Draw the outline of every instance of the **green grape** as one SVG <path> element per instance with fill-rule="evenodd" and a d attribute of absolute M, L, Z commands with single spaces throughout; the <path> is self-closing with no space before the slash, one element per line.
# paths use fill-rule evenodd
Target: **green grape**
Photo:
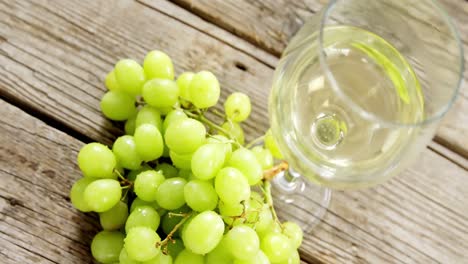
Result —
<path fill-rule="evenodd" d="M 183 218 L 182 216 L 176 215 L 171 215 L 171 213 L 180 214 L 185 214 L 191 211 L 191 209 L 187 206 L 185 205 L 175 210 L 173 210 L 167 213 L 163 216 L 161 221 L 162 223 L 161 225 L 163 230 L 165 234 L 169 234 L 174 228 Z M 178 237 L 181 229 L 178 229 L 173 236 Z"/>
<path fill-rule="evenodd" d="M 224 203 L 231 204 L 237 204 L 244 200 L 248 199 L 250 195 L 250 187 L 246 178 L 239 170 L 231 167 L 227 167 L 220 170 L 215 179 L 215 189 L 219 197 Z"/>
<path fill-rule="evenodd" d="M 157 127 L 151 124 L 143 124 L 135 129 L 134 139 L 138 156 L 145 161 L 149 161 L 154 160 L 162 156 L 164 147 L 164 144 L 162 136 Z"/>
<path fill-rule="evenodd" d="M 195 74 L 192 72 L 183 72 L 177 79 L 177 84 L 179 88 L 180 94 L 180 96 L 182 99 L 190 101 L 190 97 L 189 88 L 191 82 Z"/>
<path fill-rule="evenodd" d="M 119 201 L 116 205 L 109 210 L 101 213 L 99 214 L 100 222 L 101 225 L 104 230 L 117 230 L 122 227 L 124 226 L 128 216 L 128 207 L 126 203 L 121 201 Z"/>
<path fill-rule="evenodd" d="M 178 86 L 175 81 L 164 79 L 154 79 L 147 81 L 144 85 L 142 89 L 142 95 L 145 102 L 154 107 L 161 108 L 171 107 L 178 102 L 179 92 Z"/>
<path fill-rule="evenodd" d="M 235 92 L 228 96 L 224 104 L 224 109 L 227 117 L 233 121 L 240 122 L 246 120 L 249 116 L 251 112 L 251 104 L 250 99 L 245 93 Z"/>
<path fill-rule="evenodd" d="M 134 260 L 129 257 L 127 252 L 126 252 L 125 248 L 122 248 L 122 249 L 119 256 L 119 264 L 141 264 L 141 262 Z"/>
<path fill-rule="evenodd" d="M 226 152 L 225 147 L 221 144 L 205 144 L 198 148 L 192 157 L 191 162 L 191 168 L 193 173 L 197 178 L 202 180 L 206 180 L 214 178 L 219 171 L 223 166 L 225 162 Z"/>
<path fill-rule="evenodd" d="M 92 255 L 95 259 L 101 263 L 109 263 L 118 262 L 120 253 L 123 247 L 124 241 L 124 235 L 117 231 L 101 231 L 94 237 L 91 243 L 91 251 Z"/>
<path fill-rule="evenodd" d="M 158 108 L 158 109 L 162 115 L 166 116 L 167 115 L 172 111 L 180 108 L 180 103 L 179 101 L 175 101 L 177 102 L 173 105 L 169 107 Z"/>
<path fill-rule="evenodd" d="M 220 95 L 220 86 L 218 81 L 215 75 L 208 71 L 200 71 L 194 75 L 189 85 L 189 97 L 191 102 L 198 108 L 207 108 L 216 105 Z"/>
<path fill-rule="evenodd" d="M 115 76 L 119 86 L 121 90 L 132 96 L 140 95 L 142 87 L 145 82 L 145 74 L 143 69 L 136 61 L 129 59 L 123 59 L 118 61 L 114 69 Z"/>
<path fill-rule="evenodd" d="M 263 170 L 269 169 L 273 167 L 274 163 L 274 158 L 269 149 L 266 149 L 260 146 L 257 146 L 251 149 L 251 150 L 254 154 L 255 155 L 257 160 L 260 164 Z"/>
<path fill-rule="evenodd" d="M 259 250 L 257 254 L 252 258 L 245 260 L 235 260 L 233 264 L 270 264 L 270 262 L 268 258 L 263 252 L 264 251 Z"/>
<path fill-rule="evenodd" d="M 97 179 L 86 177 L 84 177 L 75 182 L 72 187 L 70 191 L 70 198 L 73 206 L 77 209 L 83 212 L 88 212 L 92 211 L 91 207 L 88 205 L 84 198 L 84 192 L 87 186 L 91 183 Z"/>
<path fill-rule="evenodd" d="M 224 231 L 224 223 L 221 217 L 216 213 L 212 211 L 206 211 L 197 215 L 190 220 L 184 228 L 182 235 L 182 239 L 186 248 L 195 253 L 203 255 L 206 254 L 214 249 L 222 239 Z"/>
<path fill-rule="evenodd" d="M 118 203 L 121 197 L 122 191 L 120 184 L 118 181 L 111 179 L 100 179 L 90 183 L 86 188 L 84 192 L 84 201 L 88 204 L 92 211 L 99 212 L 104 212 L 111 209 L 113 207 Z"/>
<path fill-rule="evenodd" d="M 273 223 L 273 217 L 270 209 L 268 205 L 264 204 L 259 214 L 258 219 L 255 225 L 255 229 L 257 233 L 259 236 L 263 236 L 267 232 L 269 231 L 270 227 Z"/>
<path fill-rule="evenodd" d="M 112 70 L 106 75 L 105 80 L 105 84 L 108 89 L 108 90 L 113 91 L 121 90 L 116 79 L 115 73 L 114 70 Z"/>
<path fill-rule="evenodd" d="M 163 131 L 165 132 L 170 124 L 176 120 L 181 119 L 187 118 L 187 116 L 182 109 L 174 109 L 166 115 L 166 116 L 163 123 Z"/>
<path fill-rule="evenodd" d="M 239 225 L 232 228 L 226 235 L 226 245 L 229 250 L 233 256 L 237 259 L 244 260 L 250 259 L 256 256 L 259 250 L 260 246 L 260 242 L 258 237 L 255 231 L 251 228 L 245 225 Z"/>
<path fill-rule="evenodd" d="M 260 245 L 262 250 L 272 263 L 280 262 L 288 260 L 291 255 L 295 249 L 293 247 L 288 237 L 280 233 L 271 233 L 262 237 Z"/>
<path fill-rule="evenodd" d="M 153 229 L 146 227 L 135 227 L 130 229 L 124 241 L 124 246 L 129 258 L 133 259 L 137 261 L 146 261 L 150 260 L 160 254 L 160 249 L 156 247 L 156 243 L 160 242 L 161 240 L 158 234 Z"/>
<path fill-rule="evenodd" d="M 170 255 L 166 255 L 161 253 L 162 254 L 159 254 L 154 258 L 148 261 L 142 262 L 142 264 L 172 264 L 173 262 L 173 260 L 171 256 Z"/>
<path fill-rule="evenodd" d="M 179 169 L 178 177 L 185 178 L 183 179 L 189 180 L 195 177 L 192 174 L 191 170 L 187 169 L 181 169 L 180 171 Z"/>
<path fill-rule="evenodd" d="M 141 166 L 142 160 L 137 153 L 135 141 L 133 136 L 125 135 L 118 138 L 114 143 L 112 150 L 117 159 L 118 163 L 123 167 L 127 169 L 134 170 L 139 169 Z"/>
<path fill-rule="evenodd" d="M 226 137 L 222 135 L 215 135 L 208 137 L 206 143 L 209 144 L 220 144 L 224 147 L 226 159 L 225 158 L 226 161 L 230 159 L 232 152 L 232 147 L 231 140 L 230 140 Z"/>
<path fill-rule="evenodd" d="M 167 163 L 159 163 L 155 168 L 156 171 L 160 171 L 163 175 L 166 178 L 170 178 L 177 177 L 179 172 L 179 170 L 173 166 Z"/>
<path fill-rule="evenodd" d="M 231 157 L 227 164 L 227 166 L 233 167 L 239 169 L 242 173 L 247 179 L 249 184 L 252 185 L 259 183 L 263 175 L 263 171 L 261 166 L 257 160 L 255 154 L 251 151 L 246 148 L 240 148 L 233 152 Z"/>
<path fill-rule="evenodd" d="M 293 251 L 288 259 L 284 261 L 280 262 L 276 262 L 273 264 L 299 264 L 300 262 L 300 256 L 298 251 L 297 250 L 293 250 Z"/>
<path fill-rule="evenodd" d="M 192 180 L 187 183 L 184 188 L 184 195 L 187 205 L 195 211 L 199 212 L 213 210 L 216 208 L 218 201 L 218 197 L 214 188 L 212 184 L 201 180 Z"/>
<path fill-rule="evenodd" d="M 185 179 L 177 177 L 171 178 L 165 180 L 159 187 L 156 193 L 156 200 L 161 207 L 168 210 L 173 210 L 178 208 L 185 204 L 184 193 L 184 187 L 187 182 Z"/>
<path fill-rule="evenodd" d="M 174 166 L 177 168 L 185 170 L 190 170 L 191 168 L 191 160 L 193 155 L 192 153 L 186 154 L 179 154 L 171 150 L 170 150 L 169 154 Z"/>
<path fill-rule="evenodd" d="M 127 119 L 124 126 L 125 134 L 128 135 L 133 135 L 135 131 L 136 125 L 136 118 L 137 112 L 135 112 L 132 116 Z"/>
<path fill-rule="evenodd" d="M 228 135 L 224 135 L 236 140 L 239 144 L 244 145 L 245 141 L 244 134 L 243 130 L 239 123 L 226 121 L 221 127 L 226 131 L 227 131 Z"/>
<path fill-rule="evenodd" d="M 113 171 L 116 166 L 116 158 L 110 149 L 106 146 L 96 142 L 87 144 L 80 149 L 77 160 L 78 161 L 78 165 L 85 177 L 100 178 L 113 178 Z"/>
<path fill-rule="evenodd" d="M 134 190 L 136 195 L 141 199 L 145 201 L 151 202 L 156 200 L 156 193 L 160 185 L 164 182 L 165 178 L 160 172 L 153 170 L 147 170 L 138 174 L 134 183 Z"/>
<path fill-rule="evenodd" d="M 159 206 L 156 201 L 151 202 L 147 202 L 142 200 L 137 197 L 133 200 L 133 201 L 130 208 L 130 213 L 132 213 L 137 207 L 142 206 L 149 206 L 156 210 L 156 211 L 160 216 L 165 214 L 167 211 Z"/>
<path fill-rule="evenodd" d="M 135 103 L 135 99 L 125 93 L 120 91 L 108 91 L 102 98 L 100 104 L 101 109 L 104 115 L 108 118 L 115 121 L 124 121 L 131 117 L 136 111 Z"/>
<path fill-rule="evenodd" d="M 186 154 L 195 152 L 203 143 L 205 143 L 206 130 L 203 124 L 195 119 L 187 118 L 182 118 L 184 119 L 179 119 L 172 122 L 170 124 L 167 128 L 164 135 L 165 141 L 170 150 L 175 152 L 179 154 Z"/>
<path fill-rule="evenodd" d="M 144 171 L 151 170 L 153 169 L 147 164 L 143 164 L 140 168 L 135 170 L 131 170 L 127 175 L 126 178 L 130 181 L 135 181 L 138 174 L 139 174 Z"/>
<path fill-rule="evenodd" d="M 271 129 L 270 130 L 269 129 L 265 135 L 265 136 L 264 140 L 266 148 L 270 150 L 271 154 L 276 158 L 279 159 L 283 159 L 283 156 L 272 134 Z"/>
<path fill-rule="evenodd" d="M 138 227 L 142 227 L 142 226 L 150 228 L 155 231 L 156 231 L 159 226 L 160 222 L 160 216 L 153 207 L 142 205 L 144 206 L 139 206 L 135 208 L 133 212 L 131 212 L 129 216 L 125 225 L 125 230 L 127 233 L 133 228 Z"/>
<path fill-rule="evenodd" d="M 165 53 L 157 50 L 153 50 L 147 54 L 144 60 L 143 65 L 144 71 L 147 79 L 152 79 L 156 78 L 174 80 L 174 71 L 173 64 L 169 56 Z"/>
<path fill-rule="evenodd" d="M 226 242 L 225 235 L 220 242 L 215 249 L 214 249 L 206 255 L 205 260 L 206 264 L 233 264 L 234 259 L 230 251 L 229 250 L 226 245 Z"/>
<path fill-rule="evenodd" d="M 241 216 L 244 211 L 244 209 L 246 201 L 242 202 L 244 203 L 229 204 L 219 201 L 218 208 L 221 215 L 226 224 L 231 225 L 233 224 L 234 218 L 234 217 L 238 217 Z M 235 221 L 237 222 L 243 222 L 243 219 L 240 218 Z"/>
<path fill-rule="evenodd" d="M 162 154 L 162 156 L 166 158 L 170 158 L 170 151 L 166 144 L 164 144 L 163 156 Z"/>
<path fill-rule="evenodd" d="M 137 129 L 140 125 L 145 124 L 151 124 L 157 127 L 159 131 L 162 131 L 162 121 L 160 111 L 155 108 L 149 105 L 145 105 L 144 107 L 140 109 L 136 117 L 135 126 Z"/>
<path fill-rule="evenodd" d="M 204 256 L 202 255 L 196 254 L 192 252 L 187 249 L 184 249 L 184 250 L 180 252 L 176 259 L 175 258 L 174 264 L 204 264 Z"/>
<path fill-rule="evenodd" d="M 180 252 L 184 250 L 185 248 L 181 239 L 177 238 L 175 238 L 171 242 L 167 244 L 167 250 L 168 252 L 172 257 L 174 259 L 178 256 Z"/>
<path fill-rule="evenodd" d="M 303 232 L 300 226 L 293 222 L 286 222 L 282 224 L 283 228 L 283 234 L 289 237 L 294 248 L 299 248 L 302 242 L 303 236 Z"/>

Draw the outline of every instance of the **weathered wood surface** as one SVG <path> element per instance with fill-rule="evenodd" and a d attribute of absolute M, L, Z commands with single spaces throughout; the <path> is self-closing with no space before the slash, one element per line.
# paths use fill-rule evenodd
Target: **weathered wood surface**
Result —
<path fill-rule="evenodd" d="M 138 3 L 131 1 L 14 1 L 0 0 L 0 95 L 9 102 L 15 104 L 52 125 L 84 141 L 94 140 L 109 143 L 119 132 L 112 123 L 104 119 L 99 112 L 99 98 L 104 92 L 102 78 L 116 60 L 123 57 L 142 58 L 149 49 L 163 49 L 175 59 L 176 71 L 208 69 L 214 71 L 219 77 L 224 89 L 223 98 L 229 91 L 238 90 L 246 92 L 253 97 L 255 112 L 250 120 L 244 127 L 251 138 L 267 128 L 266 99 L 275 58 L 238 37 L 227 32 L 168 2 L 163 1 Z M 336 193 L 329 212 L 324 221 L 311 235 L 307 235 L 301 251 L 302 258 L 308 262 L 343 263 L 462 263 L 468 256 L 468 218 L 466 170 L 430 150 L 426 150 L 416 165 L 401 176 L 378 188 L 358 192 Z M 83 143 L 48 126 L 3 101 L 1 105 L 0 200 L 0 240 L 3 247 L 0 251 L 8 263 L 86 263 L 90 261 L 88 246 L 96 227 L 95 217 L 76 213 L 66 199 L 71 184 L 79 175 L 75 162 L 76 151 Z M 298 218 L 305 214 L 300 208 L 280 208 L 284 214 Z M 458 164 L 466 164 L 466 159 L 457 157 Z M 449 153 L 441 146 L 437 153 Z"/>
<path fill-rule="evenodd" d="M 171 0 L 174 2 L 213 24 L 217 25 L 249 41 L 274 55 L 279 56 L 289 40 L 308 18 L 322 8 L 329 1 L 325 0 L 302 0 L 298 1 L 280 0 L 226 0 Z M 440 143 L 456 151 L 468 159 L 468 71 L 465 71 L 464 82 L 458 99 L 452 109 L 444 119 L 437 133 L 435 140 Z M 468 2 L 464 0 L 442 0 L 441 2 L 448 12 L 454 19 L 459 29 L 464 42 L 464 50 L 468 51 Z M 151 5 L 156 8 L 161 5 L 157 1 L 139 0 Z M 180 18 L 190 24 L 194 20 L 182 15 Z M 468 60 L 465 60 L 465 68 L 468 68 Z M 260 53 L 258 57 L 263 57 Z"/>

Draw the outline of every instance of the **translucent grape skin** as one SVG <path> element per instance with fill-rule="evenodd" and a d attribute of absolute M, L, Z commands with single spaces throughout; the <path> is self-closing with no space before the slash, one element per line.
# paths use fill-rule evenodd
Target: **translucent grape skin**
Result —
<path fill-rule="evenodd" d="M 193 154 L 194 153 L 184 154 L 179 154 L 171 150 L 170 149 L 169 155 L 174 166 L 182 170 L 191 170 L 191 162 Z"/>
<path fill-rule="evenodd" d="M 264 141 L 265 143 L 265 147 L 268 148 L 273 156 L 278 159 L 283 159 L 283 156 L 272 134 L 271 130 L 268 130 L 266 134 L 265 135 Z"/>
<path fill-rule="evenodd" d="M 120 184 L 118 181 L 110 179 L 100 179 L 90 183 L 86 188 L 84 192 L 84 199 L 91 209 L 96 212 L 104 212 L 109 210 L 116 205 L 119 201 L 121 197 L 122 192 Z"/>
<path fill-rule="evenodd" d="M 141 264 L 141 262 L 134 260 L 129 257 L 127 252 L 126 252 L 125 248 L 122 248 L 122 249 L 119 256 L 119 264 Z"/>
<path fill-rule="evenodd" d="M 149 105 L 146 105 L 140 109 L 136 117 L 135 123 L 135 127 L 137 128 L 141 125 L 146 124 L 151 124 L 157 127 L 160 132 L 162 131 L 162 122 L 161 115 L 159 110 Z"/>
<path fill-rule="evenodd" d="M 173 263 L 173 259 L 172 256 L 163 254 L 161 254 L 163 253 L 159 254 L 154 258 L 148 261 L 143 262 L 140 264 L 171 264 Z"/>
<path fill-rule="evenodd" d="M 109 91 L 115 91 L 120 90 L 120 88 L 116 79 L 116 78 L 114 70 L 112 70 L 106 75 L 105 80 L 105 84 Z"/>
<path fill-rule="evenodd" d="M 259 183 L 263 175 L 263 170 L 254 153 L 250 150 L 246 148 L 240 148 L 233 152 L 230 159 L 226 165 L 239 169 L 247 179 L 250 186 Z"/>
<path fill-rule="evenodd" d="M 232 255 L 237 259 L 243 260 L 247 260 L 255 257 L 258 253 L 260 246 L 260 242 L 255 230 L 245 225 L 239 225 L 232 228 L 226 235 L 226 244 Z"/>
<path fill-rule="evenodd" d="M 195 211 L 201 212 L 206 211 L 214 210 L 218 203 L 218 197 L 214 188 L 212 184 L 205 181 L 199 180 L 192 180 L 187 183 L 184 187 L 184 195 L 187 205 Z"/>
<path fill-rule="evenodd" d="M 166 108 L 171 107 L 178 102 L 179 94 L 179 89 L 175 81 L 164 79 L 154 79 L 147 81 L 144 85 L 142 89 L 142 95 L 145 102 L 154 107 L 159 108 Z"/>
<path fill-rule="evenodd" d="M 118 61 L 114 69 L 115 76 L 119 86 L 121 90 L 132 96 L 135 96 L 141 94 L 141 89 L 145 81 L 145 74 L 143 69 L 136 61 L 129 59 L 123 59 Z"/>
<path fill-rule="evenodd" d="M 224 109 L 227 117 L 235 122 L 241 122 L 247 119 L 251 112 L 251 104 L 250 99 L 245 93 L 235 92 L 228 96 L 224 104 Z"/>
<path fill-rule="evenodd" d="M 232 147 L 231 140 L 230 140 L 226 137 L 222 135 L 215 135 L 208 137 L 206 143 L 209 144 L 220 144 L 224 147 L 225 153 L 225 159 L 226 161 L 230 159 L 232 152 Z"/>
<path fill-rule="evenodd" d="M 298 251 L 297 250 L 293 250 L 293 251 L 288 259 L 284 261 L 280 262 L 275 262 L 275 264 L 299 264 L 300 262 L 300 256 Z"/>
<path fill-rule="evenodd" d="M 134 190 L 136 195 L 141 199 L 148 202 L 156 201 L 156 193 L 159 187 L 165 180 L 164 176 L 159 172 L 152 170 L 148 170 L 138 174 L 134 183 Z"/>
<path fill-rule="evenodd" d="M 103 114 L 108 118 L 115 121 L 125 121 L 134 114 L 136 110 L 134 98 L 125 93 L 121 91 L 108 91 L 102 98 L 100 102 L 100 107 Z"/>
<path fill-rule="evenodd" d="M 121 201 L 119 201 L 116 205 L 109 210 L 101 213 L 99 215 L 100 223 L 103 229 L 108 231 L 117 230 L 125 225 L 125 223 L 128 217 L 128 207 L 126 203 Z"/>
<path fill-rule="evenodd" d="M 80 169 L 83 173 L 85 177 L 100 178 L 114 178 L 113 171 L 116 166 L 116 158 L 110 149 L 106 146 L 102 144 L 94 142 L 87 144 L 79 150 L 77 161 Z"/>
<path fill-rule="evenodd" d="M 134 170 L 139 169 L 141 166 L 142 160 L 137 153 L 135 141 L 133 136 L 125 135 L 118 138 L 114 143 L 112 150 L 117 159 L 118 163 L 123 167 L 127 169 Z"/>
<path fill-rule="evenodd" d="M 196 254 L 192 252 L 187 249 L 185 249 L 179 253 L 174 262 L 174 264 L 204 264 L 204 256 L 202 255 Z"/>
<path fill-rule="evenodd" d="M 180 98 L 184 99 L 185 100 L 190 101 L 190 99 L 189 86 L 195 74 L 192 72 L 183 72 L 177 79 L 177 84 L 179 88 L 180 94 L 179 93 Z"/>
<path fill-rule="evenodd" d="M 228 122 L 223 123 L 221 127 L 229 133 L 239 144 L 244 145 L 245 141 L 245 138 L 243 130 L 239 123 L 235 122 L 231 122 L 227 121 Z M 228 135 L 223 135 L 226 136 L 230 136 Z"/>
<path fill-rule="evenodd" d="M 118 262 L 120 253 L 123 247 L 124 241 L 124 235 L 117 231 L 100 231 L 93 239 L 91 245 L 91 251 L 92 255 L 95 259 L 101 263 L 111 263 Z"/>
<path fill-rule="evenodd" d="M 273 167 L 274 165 L 274 158 L 269 149 L 266 149 L 260 146 L 256 146 L 251 149 L 252 153 L 254 153 L 263 170 L 269 169 Z"/>
<path fill-rule="evenodd" d="M 280 233 L 270 233 L 262 237 L 260 245 L 262 250 L 268 258 L 272 263 L 287 261 L 295 249 L 292 246 L 288 237 Z"/>
<path fill-rule="evenodd" d="M 270 264 L 270 262 L 268 258 L 263 252 L 264 251 L 259 250 L 256 256 L 252 258 L 245 260 L 240 260 L 236 259 L 233 263 L 234 264 Z"/>
<path fill-rule="evenodd" d="M 218 214 L 213 211 L 206 211 L 197 215 L 190 220 L 184 228 L 182 235 L 182 239 L 186 248 L 190 250 L 191 252 L 202 255 L 206 254 L 214 249 L 218 245 L 221 240 L 223 236 L 224 230 L 224 223 L 222 219 Z"/>
<path fill-rule="evenodd" d="M 151 166 L 150 166 L 147 164 L 143 164 L 141 167 L 135 170 L 132 170 L 127 173 L 126 178 L 130 181 L 135 181 L 138 174 L 144 171 L 151 170 L 152 170 Z"/>
<path fill-rule="evenodd" d="M 169 125 L 165 132 L 164 138 L 166 143 L 170 150 L 176 153 L 181 154 L 186 154 L 195 152 L 204 142 L 205 144 L 206 129 L 202 123 L 194 119 L 189 118 L 185 118 L 176 120 Z"/>
<path fill-rule="evenodd" d="M 187 115 L 183 112 L 184 111 L 179 109 L 175 109 L 173 110 L 167 114 L 163 122 L 163 131 L 165 132 L 170 123 L 174 122 L 175 120 L 187 118 Z"/>
<path fill-rule="evenodd" d="M 133 259 L 137 261 L 146 261 L 150 260 L 154 258 L 161 253 L 159 248 L 156 248 L 156 243 L 160 242 L 161 240 L 159 236 L 153 229 L 146 227 L 135 227 L 130 229 L 124 241 L 124 246 L 129 258 Z"/>
<path fill-rule="evenodd" d="M 207 108 L 216 105 L 220 95 L 220 86 L 218 81 L 215 75 L 208 71 L 200 71 L 194 75 L 190 83 L 189 88 L 189 93 L 190 101 L 198 108 Z"/>
<path fill-rule="evenodd" d="M 205 260 L 206 264 L 233 264 L 234 258 L 229 250 L 226 245 L 226 242 L 225 235 L 220 242 L 215 249 L 214 249 L 206 255 Z"/>
<path fill-rule="evenodd" d="M 147 54 L 144 60 L 143 65 L 144 71 L 147 79 L 156 79 L 154 78 L 173 80 L 174 78 L 174 69 L 172 61 L 169 56 L 165 53 L 157 50 L 153 50 Z"/>
<path fill-rule="evenodd" d="M 300 226 L 293 222 L 288 222 L 290 221 L 282 223 L 283 229 L 283 234 L 287 236 L 291 241 L 291 243 L 295 249 L 299 248 L 302 242 L 303 236 L 303 232 Z"/>
<path fill-rule="evenodd" d="M 191 168 L 193 173 L 197 178 L 202 180 L 206 180 L 214 178 L 219 171 L 223 166 L 225 162 L 226 154 L 225 147 L 221 144 L 205 144 L 197 149 L 193 155 L 191 161 Z"/>
<path fill-rule="evenodd" d="M 127 119 L 124 126 L 125 134 L 128 135 L 133 135 L 135 131 L 136 125 L 136 118 L 137 112 L 134 113 L 134 114 Z"/>
<path fill-rule="evenodd" d="M 180 252 L 184 250 L 185 246 L 184 248 L 183 242 L 181 239 L 177 238 L 172 241 L 174 242 L 168 243 L 167 250 L 168 252 L 172 257 L 174 259 L 178 256 Z"/>
<path fill-rule="evenodd" d="M 173 166 L 167 163 L 161 163 L 157 165 L 154 170 L 159 171 L 162 173 L 165 178 L 170 178 L 177 177 L 179 172 L 179 170 Z"/>
<path fill-rule="evenodd" d="M 161 207 L 168 210 L 173 210 L 179 208 L 185 204 L 184 191 L 184 187 L 187 182 L 185 179 L 177 177 L 171 178 L 165 180 L 159 187 L 156 193 L 156 200 Z"/>
<path fill-rule="evenodd" d="M 187 206 L 185 205 L 175 210 L 173 210 L 165 214 L 162 218 L 161 222 L 162 230 L 163 230 L 165 234 L 169 234 L 174 228 L 183 218 L 182 216 L 176 215 L 172 215 L 169 213 L 182 214 L 188 213 L 192 210 Z M 175 237 L 179 237 L 180 231 L 183 229 L 178 229 L 174 234 Z"/>
<path fill-rule="evenodd" d="M 263 205 L 263 206 L 260 212 L 259 211 L 258 219 L 255 225 L 255 229 L 259 237 L 263 237 L 269 230 L 274 221 L 273 218 L 271 211 L 268 205 Z"/>
<path fill-rule="evenodd" d="M 92 182 L 96 180 L 95 178 L 85 177 L 84 177 L 75 182 L 72 187 L 70 191 L 70 198 L 73 206 L 77 209 L 83 212 L 88 212 L 92 211 L 91 207 L 88 205 L 84 198 L 84 192 L 87 186 Z"/>
<path fill-rule="evenodd" d="M 224 202 L 228 204 L 235 204 L 239 203 L 244 200 L 248 199 L 250 195 L 250 187 L 246 178 L 238 169 L 233 168 L 229 167 L 225 167 L 219 171 L 215 179 L 215 189 L 220 199 Z"/>
<path fill-rule="evenodd" d="M 156 212 L 157 210 L 159 215 L 163 215 L 160 212 L 161 208 L 157 203 L 156 201 L 151 202 L 147 202 L 143 200 L 142 200 L 138 197 L 136 197 L 133 201 L 130 207 L 130 213 L 134 211 L 137 207 L 142 206 L 149 206 L 156 210 Z"/>
<path fill-rule="evenodd" d="M 144 161 L 149 161 L 154 160 L 162 156 L 164 147 L 164 144 L 162 136 L 157 127 L 151 124 L 143 124 L 136 128 L 134 136 L 135 143 L 137 152 L 139 157 Z"/>
<path fill-rule="evenodd" d="M 128 233 L 132 228 L 139 227 L 147 227 L 152 229 L 152 230 L 156 231 L 160 224 L 160 216 L 153 207 L 142 205 L 144 206 L 139 206 L 135 208 L 133 212 L 131 212 L 129 216 L 125 225 L 125 231 Z"/>

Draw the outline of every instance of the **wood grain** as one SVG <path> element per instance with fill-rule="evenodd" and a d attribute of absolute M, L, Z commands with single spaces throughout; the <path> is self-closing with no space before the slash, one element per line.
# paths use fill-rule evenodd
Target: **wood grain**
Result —
<path fill-rule="evenodd" d="M 256 0 L 252 1 L 242 0 L 238 1 L 230 0 L 226 1 L 218 0 L 171 0 L 174 2 L 199 16 L 210 23 L 217 25 L 249 41 L 274 55 L 279 56 L 291 38 L 308 18 L 321 9 L 329 1 L 325 0 L 304 0 L 298 1 L 278 0 Z M 468 72 L 465 71 L 463 84 L 457 100 L 443 121 L 434 140 L 452 149 L 468 159 Z M 464 44 L 464 49 L 468 51 L 468 2 L 461 0 L 442 0 L 442 4 L 454 19 L 460 31 Z M 159 3 L 151 0 L 140 0 L 158 8 Z M 196 20 L 188 16 L 180 16 L 180 18 L 188 23 Z M 468 69 L 468 60 L 465 60 L 465 68 Z"/>

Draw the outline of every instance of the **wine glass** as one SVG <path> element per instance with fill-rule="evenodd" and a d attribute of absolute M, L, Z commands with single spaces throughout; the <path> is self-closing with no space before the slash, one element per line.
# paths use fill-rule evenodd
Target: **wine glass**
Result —
<path fill-rule="evenodd" d="M 412 0 L 333 0 L 320 12 L 315 15 L 301 28 L 288 45 L 276 69 L 269 101 L 269 111 L 272 133 L 290 169 L 274 177 L 273 188 L 276 203 L 283 203 L 280 207 L 300 204 L 305 211 L 295 211 L 296 219 L 302 219 L 309 230 L 323 217 L 330 200 L 330 188 L 344 189 L 369 187 L 381 183 L 402 171 L 432 139 L 438 123 L 454 102 L 461 83 L 463 71 L 463 51 L 459 35 L 449 17 L 436 0 Z"/>

